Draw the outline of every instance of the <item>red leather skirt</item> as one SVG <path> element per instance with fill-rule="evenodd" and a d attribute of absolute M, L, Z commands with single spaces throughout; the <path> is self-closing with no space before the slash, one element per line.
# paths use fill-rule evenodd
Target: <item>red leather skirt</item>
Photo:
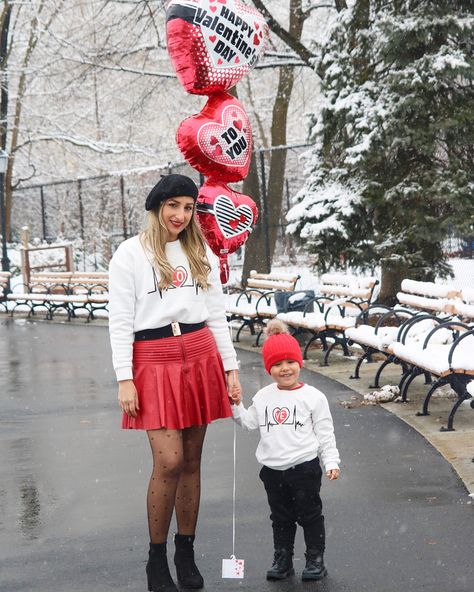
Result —
<path fill-rule="evenodd" d="M 163 428 L 174 429 L 182 429 L 193 426 L 208 424 L 217 419 L 231 417 L 231 410 L 227 392 L 224 368 L 211 331 L 206 327 L 191 333 L 159 339 L 135 341 L 133 351 L 133 370 L 134 382 L 138 392 L 140 410 L 135 418 L 123 414 L 122 428 L 150 430 Z"/>

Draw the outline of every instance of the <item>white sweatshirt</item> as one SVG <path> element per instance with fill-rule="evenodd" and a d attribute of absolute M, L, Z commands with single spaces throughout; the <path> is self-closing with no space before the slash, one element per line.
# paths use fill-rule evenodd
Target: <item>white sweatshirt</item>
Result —
<path fill-rule="evenodd" d="M 321 391 L 304 383 L 298 388 L 291 390 L 280 389 L 275 382 L 257 391 L 248 410 L 241 404 L 232 406 L 234 420 L 246 430 L 260 429 L 260 439 L 256 452 L 256 457 L 259 463 L 276 470 L 286 470 L 293 466 L 313 459 L 319 456 L 326 471 L 339 468 L 340 459 L 335 440 L 332 418 L 326 396 Z"/>
<path fill-rule="evenodd" d="M 172 288 L 162 290 L 158 287 L 159 273 L 151 264 L 154 256 L 143 248 L 138 235 L 120 244 L 111 261 L 109 269 L 109 328 L 114 368 L 118 380 L 132 379 L 132 362 L 134 333 L 141 330 L 163 327 L 175 321 L 183 323 L 197 323 L 205 321 L 213 334 L 226 371 L 239 368 L 230 335 L 224 308 L 224 297 L 220 280 L 219 261 L 207 246 L 207 255 L 212 268 L 209 278 L 210 288 L 206 291 L 198 287 L 191 276 L 189 264 L 179 240 L 167 243 L 165 248 L 168 260 L 175 271 Z"/>

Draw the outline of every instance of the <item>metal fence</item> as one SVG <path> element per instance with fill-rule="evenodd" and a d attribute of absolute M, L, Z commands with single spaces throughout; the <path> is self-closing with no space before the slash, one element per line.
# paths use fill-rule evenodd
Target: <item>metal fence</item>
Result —
<path fill-rule="evenodd" d="M 190 176 L 198 183 L 204 179 L 185 162 L 178 162 L 154 169 L 121 175 L 106 175 L 17 188 L 13 194 L 11 223 L 13 240 L 20 241 L 22 227 L 29 226 L 30 238 L 49 243 L 64 240 L 72 241 L 83 259 L 75 261 L 77 269 L 105 269 L 112 254 L 121 241 L 138 233 L 144 226 L 145 217 L 144 202 L 146 196 L 161 174 L 179 172 Z M 268 174 L 269 160 L 272 150 L 286 150 L 285 182 L 281 217 L 277 229 L 277 246 L 273 261 L 296 262 L 297 249 L 292 238 L 286 234 L 286 214 L 291 206 L 291 200 L 301 187 L 305 177 L 301 155 L 308 149 L 308 145 L 302 143 L 288 146 L 266 149 L 255 149 L 262 188 Z M 474 238 L 459 237 L 453 234 L 445 241 L 445 249 L 449 256 L 458 259 L 474 259 Z M 263 232 L 267 237 L 270 230 L 265 214 L 268 208 L 266 191 L 262 191 L 262 201 L 259 223 L 263 225 Z M 464 263 L 456 263 L 457 269 L 461 268 L 467 286 L 474 286 L 474 272 L 469 262 Z M 234 259 L 241 260 L 238 254 Z"/>
<path fill-rule="evenodd" d="M 145 219 L 144 202 L 146 196 L 161 174 L 179 172 L 190 176 L 199 184 L 204 179 L 185 162 L 178 162 L 156 169 L 124 175 L 107 175 L 21 187 L 13 192 L 11 221 L 13 241 L 20 241 L 22 227 L 28 226 L 31 238 L 49 243 L 61 240 L 72 240 L 76 247 L 89 254 L 89 259 L 98 270 L 105 267 L 117 245 L 125 239 L 136 234 L 143 228 Z M 300 154 L 308 147 L 303 144 L 278 148 L 287 151 L 286 176 L 282 220 L 278 226 L 279 236 L 279 245 L 289 245 L 290 239 L 285 238 L 285 222 L 284 217 L 290 206 L 290 199 L 300 187 L 304 176 L 301 172 Z M 262 157 L 258 158 L 260 178 L 264 178 L 271 150 L 262 150 Z M 265 219 L 261 214 L 259 224 Z M 263 202 L 262 211 L 268 206 Z M 267 225 L 264 232 L 270 231 Z"/>

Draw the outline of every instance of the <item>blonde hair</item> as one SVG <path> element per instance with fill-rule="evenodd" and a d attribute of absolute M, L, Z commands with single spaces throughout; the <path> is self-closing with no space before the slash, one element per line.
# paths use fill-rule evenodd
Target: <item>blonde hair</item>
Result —
<path fill-rule="evenodd" d="M 153 253 L 153 264 L 158 269 L 160 276 L 158 285 L 160 289 L 166 289 L 172 284 L 174 271 L 166 256 L 165 247 L 168 236 L 168 232 L 162 217 L 162 207 L 161 206 L 150 211 L 148 217 L 148 226 L 140 237 L 141 243 Z M 210 286 L 208 279 L 211 268 L 207 255 L 203 235 L 193 213 L 189 225 L 180 233 L 179 238 L 184 252 L 188 259 L 192 277 L 199 287 L 207 290 Z"/>

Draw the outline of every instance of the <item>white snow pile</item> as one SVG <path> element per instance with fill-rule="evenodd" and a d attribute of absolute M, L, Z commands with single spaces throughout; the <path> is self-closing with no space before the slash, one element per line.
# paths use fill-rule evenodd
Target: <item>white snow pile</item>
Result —
<path fill-rule="evenodd" d="M 396 401 L 400 393 L 399 387 L 395 385 L 384 385 L 380 390 L 364 395 L 364 403 L 367 405 L 374 405 L 387 402 Z"/>
<path fill-rule="evenodd" d="M 352 396 L 350 400 L 340 401 L 339 404 L 344 407 L 349 409 L 352 408 L 396 401 L 399 396 L 399 387 L 395 385 L 385 385 L 380 390 L 364 395 L 362 399 L 358 395 Z"/>

